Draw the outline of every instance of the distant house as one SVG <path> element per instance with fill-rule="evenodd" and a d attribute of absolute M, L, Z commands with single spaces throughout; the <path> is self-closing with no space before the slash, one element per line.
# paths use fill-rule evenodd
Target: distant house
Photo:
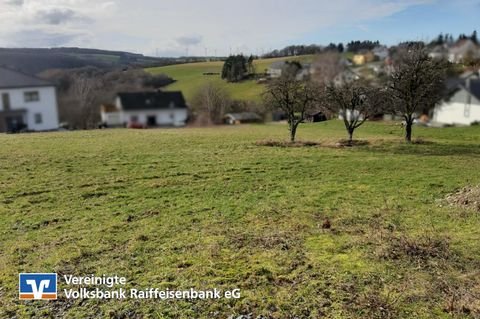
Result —
<path fill-rule="evenodd" d="M 373 62 L 375 59 L 375 55 L 371 51 L 363 50 L 357 54 L 354 55 L 352 59 L 353 63 L 358 66 L 363 65 L 367 63 Z"/>
<path fill-rule="evenodd" d="M 385 46 L 376 46 L 372 51 L 373 55 L 379 60 L 382 61 L 389 57 L 389 49 Z"/>
<path fill-rule="evenodd" d="M 362 77 L 360 75 L 350 68 L 345 68 L 345 70 L 344 70 L 336 76 L 335 77 L 333 81 L 335 85 L 340 86 L 346 83 L 350 83 L 358 80 Z"/>
<path fill-rule="evenodd" d="M 285 69 L 288 65 L 289 61 L 276 61 L 278 62 L 273 62 L 267 70 L 267 73 L 268 77 L 272 79 L 280 77 Z M 310 73 L 311 65 L 309 64 L 302 64 L 302 69 L 298 72 L 297 77 L 296 75 L 297 80 L 303 80 L 309 77 Z"/>
<path fill-rule="evenodd" d="M 229 124 L 232 125 L 236 124 L 257 123 L 262 123 L 263 121 L 262 117 L 257 114 L 253 112 L 244 112 L 240 113 L 231 113 L 225 114 L 224 119 L 225 124 Z"/>
<path fill-rule="evenodd" d="M 429 53 L 429 57 L 433 58 L 434 59 L 440 59 L 444 58 L 448 56 L 448 49 L 446 45 L 436 45 Z"/>
<path fill-rule="evenodd" d="M 119 93 L 115 100 L 115 105 L 103 105 L 101 111 L 102 124 L 108 127 L 123 126 L 146 127 L 169 126 L 185 126 L 188 116 L 188 108 L 181 92 L 170 92 L 157 91 L 153 92 L 145 92 Z"/>
<path fill-rule="evenodd" d="M 465 77 L 459 79 L 455 81 L 450 81 L 450 93 L 448 98 L 446 99 L 439 105 L 434 108 L 432 121 L 435 123 L 454 125 L 469 125 L 475 122 L 480 122 L 480 78 L 474 74 L 470 74 Z"/>
<path fill-rule="evenodd" d="M 366 63 L 366 59 L 364 55 L 362 54 L 355 54 L 352 59 L 353 63 L 356 65 L 364 65 Z"/>
<path fill-rule="evenodd" d="M 55 86 L 50 82 L 23 73 L 0 67 L 0 132 L 37 131 L 45 131 L 59 129 L 59 124 L 56 91 Z"/>
<path fill-rule="evenodd" d="M 319 122 L 323 122 L 328 120 L 328 119 L 324 112 L 318 111 L 317 112 L 309 114 L 306 116 L 306 120 L 309 122 L 315 123 Z"/>
<path fill-rule="evenodd" d="M 267 75 L 271 78 L 277 78 L 281 76 L 283 71 L 286 66 L 286 62 L 284 61 L 276 61 L 271 64 L 267 70 Z"/>
<path fill-rule="evenodd" d="M 448 60 L 453 63 L 459 63 L 463 62 L 465 58 L 469 57 L 476 58 L 480 58 L 480 50 L 479 46 L 469 39 L 460 40 L 453 46 L 449 49 L 448 56 Z"/>

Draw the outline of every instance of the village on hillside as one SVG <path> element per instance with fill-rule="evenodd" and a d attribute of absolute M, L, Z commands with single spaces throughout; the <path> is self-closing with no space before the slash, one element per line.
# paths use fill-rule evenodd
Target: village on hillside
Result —
<path fill-rule="evenodd" d="M 480 319 L 480 40 L 477 35 L 479 0 L 350 0 L 246 1 L 70 0 L 0 0 L 0 319 L 59 319 L 64 318 L 145 319 Z"/>
<path fill-rule="evenodd" d="M 261 96 L 254 97 L 254 101 L 233 100 L 222 88 L 209 88 L 224 96 L 213 105 L 205 105 L 209 92 L 195 92 L 196 99 L 187 100 L 182 89 L 175 92 L 168 88 L 171 83 L 181 88 L 183 82 L 164 74 L 152 75 L 139 69 L 126 69 L 118 71 L 107 71 L 95 69 L 48 70 L 36 75 L 30 75 L 4 65 L 0 70 L 0 88 L 2 111 L 0 115 L 0 130 L 4 132 L 25 132 L 67 129 L 104 128 L 120 127 L 139 128 L 172 126 L 176 127 L 199 123 L 218 124 L 254 123 L 287 119 L 284 112 L 279 109 L 265 107 Z M 244 68 L 238 78 L 227 82 L 252 82 L 257 87 L 262 87 L 281 76 L 291 63 L 297 63 L 298 69 L 295 78 L 300 81 L 319 78 L 325 75 L 336 85 L 361 81 L 377 82 L 381 86 L 395 70 L 395 56 L 400 46 L 388 47 L 377 42 L 352 42 L 345 49 L 342 44 L 323 47 L 294 46 L 275 51 L 262 57 L 252 57 L 238 68 Z M 434 106 L 415 116 L 418 124 L 433 126 L 458 125 L 472 125 L 480 122 L 480 80 L 479 76 L 480 46 L 475 32 L 470 36 L 461 35 L 455 42 L 451 35 L 441 35 L 424 47 L 431 59 L 448 61 L 452 66 L 443 88 L 443 97 Z M 309 110 L 308 119 L 314 120 L 331 118 L 335 114 L 323 114 L 321 106 L 316 109 Z M 202 91 L 208 91 L 207 84 L 212 78 L 225 77 L 220 72 L 204 73 L 205 85 Z M 401 119 L 398 115 L 384 112 L 382 119 Z M 224 62 L 205 62 L 203 67 L 209 71 L 209 63 L 228 63 Z M 259 64 L 267 66 L 262 70 L 255 66 Z M 205 114 L 205 109 L 216 114 Z M 179 64 L 178 69 L 189 65 Z M 313 55 L 301 55 L 307 53 L 317 53 Z M 377 120 L 382 114 L 376 114 Z M 274 62 L 267 62 L 273 57 Z"/>

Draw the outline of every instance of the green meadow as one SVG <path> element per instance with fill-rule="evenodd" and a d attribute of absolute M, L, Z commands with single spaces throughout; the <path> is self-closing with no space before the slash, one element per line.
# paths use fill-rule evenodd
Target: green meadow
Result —
<path fill-rule="evenodd" d="M 265 85 L 255 83 L 257 80 L 246 80 L 239 83 L 229 83 L 221 79 L 220 75 L 204 75 L 204 73 L 221 73 L 223 65 L 223 61 L 216 61 L 212 62 L 206 62 L 182 64 L 146 69 L 153 74 L 166 74 L 177 81 L 165 88 L 166 90 L 175 91 L 177 90 L 182 91 L 188 103 L 201 88 L 210 82 L 225 88 L 231 95 L 233 99 L 248 101 L 259 101 Z M 297 57 L 265 59 L 255 60 L 254 65 L 257 73 L 264 73 L 273 62 L 288 60 L 295 60 L 303 62 L 310 62 L 314 57 L 306 55 Z"/>
<path fill-rule="evenodd" d="M 447 205 L 442 199 L 464 186 L 480 184 L 480 127 L 450 128 L 414 128 L 415 144 L 403 143 L 401 127 L 395 123 L 368 123 L 359 129 L 356 137 L 370 143 L 349 148 L 335 147 L 336 142 L 346 136 L 340 121 L 300 125 L 298 139 L 319 144 L 300 147 L 272 147 L 258 141 L 289 139 L 285 124 L 251 125 L 226 127 L 138 130 L 124 129 L 9 135 L 0 135 L 0 318 L 228 318 L 251 314 L 252 318 L 362 318 L 478 318 L 480 314 L 480 213 L 466 208 Z M 18 301 L 18 276 L 19 272 L 55 272 L 60 275 L 119 275 L 127 278 L 127 288 L 198 289 L 241 289 L 241 299 L 201 300 L 66 300 L 62 290 L 66 284 L 59 279 L 59 299 L 55 301 Z"/>

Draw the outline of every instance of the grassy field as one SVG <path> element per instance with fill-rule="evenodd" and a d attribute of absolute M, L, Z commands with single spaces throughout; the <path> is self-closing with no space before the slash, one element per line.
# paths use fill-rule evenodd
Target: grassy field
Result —
<path fill-rule="evenodd" d="M 258 146 L 256 142 L 270 139 L 287 140 L 288 132 L 284 124 L 250 126 L 148 130 L 114 130 L 13 135 L 0 135 L 0 318 L 60 317 L 77 318 L 225 318 L 242 314 L 271 318 L 478 318 L 480 314 L 480 226 L 480 213 L 446 205 L 441 199 L 463 186 L 480 184 L 480 127 L 435 129 L 415 128 L 414 134 L 424 142 L 411 145 L 403 144 L 400 127 L 392 123 L 368 123 L 358 130 L 358 138 L 370 141 L 368 145 L 349 148 L 334 148 L 335 141 L 345 137 L 344 127 L 337 120 L 324 123 L 303 125 L 298 131 L 298 139 L 322 143 L 314 147 L 278 147 Z M 56 302 L 27 302 L 18 300 L 18 272 L 53 272 L 63 275 L 115 274 L 127 277 L 128 287 L 152 287 L 176 289 L 242 289 L 241 300 L 170 301 L 66 300 L 61 292 Z"/>
<path fill-rule="evenodd" d="M 153 74 L 158 74 L 162 73 L 174 78 L 177 82 L 167 87 L 167 90 L 181 90 L 189 102 L 197 91 L 207 83 L 212 82 L 226 88 L 231 95 L 233 99 L 251 101 L 259 101 L 263 90 L 263 85 L 259 85 L 253 80 L 248 80 L 237 83 L 229 83 L 221 79 L 220 75 L 202 75 L 205 73 L 220 73 L 223 66 L 223 61 L 217 61 L 213 62 L 207 62 L 183 64 L 154 68 L 146 69 Z M 294 59 L 303 62 L 310 62 L 314 57 L 309 55 L 292 58 L 280 58 L 256 60 L 254 62 L 257 73 L 263 73 L 273 62 L 278 61 L 290 60 Z"/>

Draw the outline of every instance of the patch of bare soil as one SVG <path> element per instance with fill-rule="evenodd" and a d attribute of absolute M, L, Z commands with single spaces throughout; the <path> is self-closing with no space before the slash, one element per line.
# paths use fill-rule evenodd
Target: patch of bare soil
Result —
<path fill-rule="evenodd" d="M 282 141 L 268 140 L 265 140 L 256 142 L 257 147 L 258 146 L 279 147 L 309 147 L 320 146 L 321 144 L 317 142 L 307 141 L 300 141 L 292 142 Z"/>
<path fill-rule="evenodd" d="M 361 146 L 365 146 L 370 144 L 368 141 L 364 140 L 351 140 L 353 141 L 345 140 L 340 140 L 334 145 L 337 147 L 346 147 Z"/>
<path fill-rule="evenodd" d="M 461 189 L 455 193 L 450 194 L 446 196 L 445 201 L 450 205 L 459 207 L 472 209 L 480 213 L 480 185 L 478 186 L 468 186 Z"/>

